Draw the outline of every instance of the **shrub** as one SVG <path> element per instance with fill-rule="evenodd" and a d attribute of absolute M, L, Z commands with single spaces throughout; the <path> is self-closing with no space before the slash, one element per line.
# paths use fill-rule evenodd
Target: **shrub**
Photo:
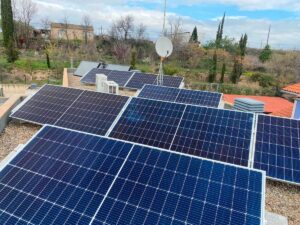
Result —
<path fill-rule="evenodd" d="M 169 75 L 173 75 L 178 73 L 179 72 L 178 68 L 175 67 L 171 65 L 164 65 L 163 69 L 164 73 L 164 74 Z"/>

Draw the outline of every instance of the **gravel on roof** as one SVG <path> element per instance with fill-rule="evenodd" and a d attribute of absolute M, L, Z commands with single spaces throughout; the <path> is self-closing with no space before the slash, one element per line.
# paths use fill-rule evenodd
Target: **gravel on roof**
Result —
<path fill-rule="evenodd" d="M 289 225 L 300 225 L 300 186 L 296 186 L 268 180 L 266 186 L 266 210 L 283 216 L 288 217 Z M 28 123 L 10 122 L 3 132 L 0 135 L 0 161 L 3 159 L 20 144 L 25 144 L 40 128 L 40 126 L 29 124 Z"/>

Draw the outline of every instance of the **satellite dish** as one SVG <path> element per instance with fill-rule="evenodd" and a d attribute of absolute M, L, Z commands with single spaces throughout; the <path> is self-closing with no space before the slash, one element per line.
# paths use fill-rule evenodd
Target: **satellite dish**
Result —
<path fill-rule="evenodd" d="M 169 57 L 172 53 L 173 49 L 173 45 L 171 41 L 166 37 L 160 37 L 157 41 L 155 46 L 156 50 L 157 53 L 160 57 L 165 58 Z"/>

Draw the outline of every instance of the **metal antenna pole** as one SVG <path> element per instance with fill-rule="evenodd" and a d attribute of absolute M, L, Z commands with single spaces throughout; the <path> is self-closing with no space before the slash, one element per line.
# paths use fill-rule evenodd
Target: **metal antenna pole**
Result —
<path fill-rule="evenodd" d="M 269 41 L 271 29 L 271 25 L 270 24 L 269 28 L 267 40 L 267 45 L 269 45 Z"/>
<path fill-rule="evenodd" d="M 165 34 L 165 30 L 166 16 L 166 8 L 167 0 L 165 0 L 164 3 L 164 12 L 163 25 L 163 33 L 162 31 L 163 35 Z"/>

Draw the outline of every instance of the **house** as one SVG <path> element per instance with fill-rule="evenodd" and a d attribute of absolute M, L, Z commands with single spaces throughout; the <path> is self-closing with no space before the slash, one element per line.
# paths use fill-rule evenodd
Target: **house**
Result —
<path fill-rule="evenodd" d="M 76 25 L 72 24 L 56 23 L 52 23 L 51 26 L 51 39 L 76 40 L 85 40 L 86 37 L 88 41 L 90 41 L 94 39 L 94 28 L 91 26 Z"/>
<path fill-rule="evenodd" d="M 289 101 L 286 99 L 279 97 L 259 96 L 236 95 L 232 94 L 224 94 L 223 99 L 227 108 L 231 108 L 234 104 L 235 99 L 240 98 L 245 98 L 252 99 L 258 101 L 263 102 L 265 106 L 264 113 L 267 114 L 275 116 L 291 118 L 293 113 L 294 104 Z"/>

